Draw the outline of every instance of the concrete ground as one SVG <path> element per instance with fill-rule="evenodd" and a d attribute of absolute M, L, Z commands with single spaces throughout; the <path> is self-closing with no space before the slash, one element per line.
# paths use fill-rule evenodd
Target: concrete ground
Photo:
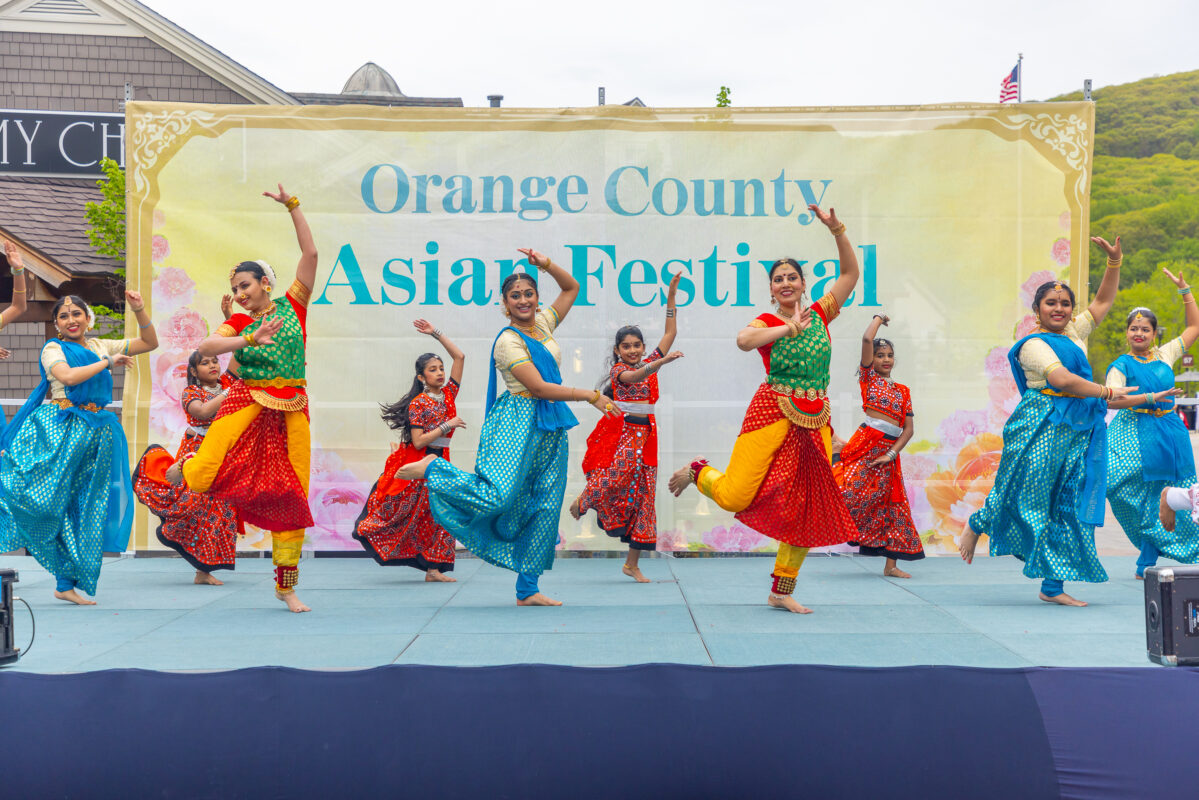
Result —
<path fill-rule="evenodd" d="M 1041 666 L 1149 666 L 1145 653 L 1142 583 L 1133 579 L 1133 556 L 1103 556 L 1111 580 L 1101 585 L 1067 584 L 1068 591 L 1091 603 L 1088 608 L 1064 608 L 1036 600 L 1037 583 L 1020 575 L 1021 564 L 1010 558 L 981 558 L 969 567 L 956 558 L 931 558 L 909 565 L 912 580 L 882 578 L 880 559 L 812 556 L 802 570 L 795 597 L 816 611 L 803 617 L 766 607 L 771 558 L 644 558 L 641 565 L 652 583 L 639 585 L 620 574 L 620 559 L 560 559 L 541 581 L 542 590 L 566 603 L 562 608 L 521 608 L 514 606 L 513 575 L 471 557 L 459 558 L 454 584 L 426 584 L 415 569 L 380 567 L 368 559 L 308 558 L 301 563 L 301 596 L 315 611 L 293 616 L 273 597 L 270 561 L 256 558 L 240 559 L 236 572 L 219 572 L 225 587 L 193 586 L 191 569 L 178 558 L 106 558 L 95 607 L 73 607 L 52 598 L 53 579 L 28 557 L 0 557 L 0 566 L 19 569 L 17 593 L 29 601 L 36 615 L 37 637 L 29 655 L 12 668 L 44 673 L 133 667 L 162 670 L 213 670 L 272 664 L 313 669 L 350 669 L 394 663 L 481 665 L 528 662 L 596 666 L 657 662 L 734 666 L 793 662 L 869 666 L 940 664 L 998 667 Z M 17 644 L 22 648 L 30 635 L 29 616 L 19 603 L 15 614 Z"/>

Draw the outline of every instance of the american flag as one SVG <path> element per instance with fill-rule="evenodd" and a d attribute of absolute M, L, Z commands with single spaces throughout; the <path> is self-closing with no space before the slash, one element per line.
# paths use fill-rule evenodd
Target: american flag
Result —
<path fill-rule="evenodd" d="M 1018 100 L 1019 96 L 1020 64 L 1018 63 L 1012 70 L 1010 74 L 1002 80 L 999 103 L 1003 103 Z"/>

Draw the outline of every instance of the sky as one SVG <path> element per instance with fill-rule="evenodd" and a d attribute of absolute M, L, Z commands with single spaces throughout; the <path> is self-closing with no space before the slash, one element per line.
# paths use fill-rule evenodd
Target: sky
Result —
<path fill-rule="evenodd" d="M 416 3 L 345 0 L 321 4 L 290 0 L 142 0 L 149 7 L 286 91 L 338 92 L 354 69 L 371 60 L 389 71 L 407 96 L 461 97 L 467 106 L 487 106 L 487 94 L 503 94 L 503 105 L 528 108 L 596 105 L 597 87 L 606 86 L 609 104 L 639 97 L 649 106 L 713 106 L 719 86 L 729 86 L 734 106 L 902 105 L 953 102 L 997 102 L 1000 83 L 1024 53 L 1024 100 L 1041 100 L 1081 88 L 1083 79 L 1092 78 L 1095 88 L 1199 68 L 1199 3 L 1194 0 L 1147 0 L 1141 2 L 1026 0 L 993 3 L 874 0 L 831 2 L 746 0 L 677 2 L 610 0 L 604 3 L 455 0 Z"/>

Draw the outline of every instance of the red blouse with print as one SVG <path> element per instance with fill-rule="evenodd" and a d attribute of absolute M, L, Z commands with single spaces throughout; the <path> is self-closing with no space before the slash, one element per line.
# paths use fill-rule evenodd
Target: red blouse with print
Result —
<path fill-rule="evenodd" d="M 614 400 L 623 402 L 636 401 L 647 401 L 654 404 L 658 398 L 658 377 L 656 373 L 648 375 L 644 380 L 633 383 L 627 383 L 620 381 L 618 376 L 622 373 L 628 371 L 634 371 L 645 365 L 660 360 L 664 356 L 656 347 L 655 350 L 639 364 L 631 366 L 622 361 L 618 361 L 611 369 L 610 374 Z"/>
<path fill-rule="evenodd" d="M 898 426 L 902 426 L 905 418 L 913 415 L 913 411 L 910 393 L 908 387 L 882 377 L 871 366 L 860 366 L 858 378 L 863 402 L 863 408 L 878 412 L 887 416 Z"/>

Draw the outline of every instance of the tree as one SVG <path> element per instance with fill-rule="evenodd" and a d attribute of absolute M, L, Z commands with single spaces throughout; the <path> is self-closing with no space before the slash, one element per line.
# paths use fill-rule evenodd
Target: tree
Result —
<path fill-rule="evenodd" d="M 101 160 L 100 166 L 106 177 L 96 182 L 104 198 L 99 202 L 88 202 L 85 207 L 85 215 L 88 222 L 87 234 L 91 245 L 99 254 L 124 263 L 126 249 L 125 174 L 114 160 L 106 158 Z M 123 338 L 124 312 L 101 304 L 91 304 L 92 308 L 102 329 L 101 338 Z M 118 298 L 123 296 L 126 269 L 122 266 L 113 270 L 118 286 L 114 287 L 113 294 Z"/>
<path fill-rule="evenodd" d="M 731 106 L 730 96 L 731 92 L 730 88 L 722 85 L 719 90 L 716 97 L 716 107 L 723 108 Z"/>

